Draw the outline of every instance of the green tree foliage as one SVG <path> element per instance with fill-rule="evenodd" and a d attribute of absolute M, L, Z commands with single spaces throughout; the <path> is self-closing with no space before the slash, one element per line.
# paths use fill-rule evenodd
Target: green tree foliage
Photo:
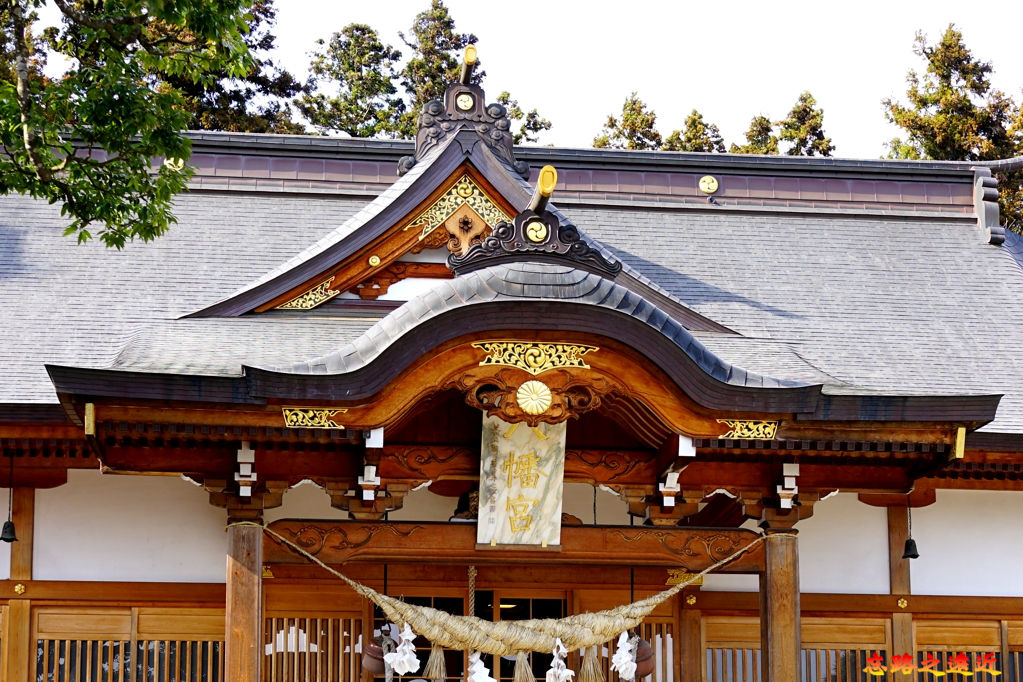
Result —
<path fill-rule="evenodd" d="M 713 124 L 706 123 L 701 113 L 694 108 L 685 121 L 682 131 L 675 130 L 665 139 L 662 149 L 669 151 L 698 152 L 725 152 L 725 145 L 718 127 Z"/>
<path fill-rule="evenodd" d="M 415 137 L 423 104 L 433 99 L 441 99 L 448 85 L 458 78 L 464 47 L 477 41 L 473 34 L 456 32 L 454 20 L 442 0 L 431 0 L 430 7 L 417 15 L 409 32 L 399 34 L 411 54 L 402 69 L 395 71 L 403 53 L 381 41 L 376 31 L 366 25 L 352 24 L 335 34 L 327 44 L 321 44 L 313 58 L 311 87 L 315 92 L 300 99 L 297 103 L 301 112 L 322 132 L 343 132 L 355 136 Z M 535 142 L 539 134 L 550 129 L 551 123 L 534 109 L 526 113 L 507 91 L 497 98 L 508 110 L 509 120 L 521 122 L 514 134 L 514 142 Z M 486 74 L 477 64 L 471 81 L 481 85 Z"/>
<path fill-rule="evenodd" d="M 34 11 L 44 0 L 7 0 L 4 6 L 3 44 L 13 55 L 12 67 L 0 81 L 0 194 L 25 193 L 60 205 L 71 221 L 66 232 L 85 242 L 97 225 L 101 242 L 119 248 L 132 238 L 150 240 L 166 231 L 174 221 L 170 198 L 183 189 L 190 173 L 183 160 L 189 157 L 190 143 L 182 133 L 192 117 L 180 92 L 160 85 L 172 78 L 184 78 L 209 87 L 223 74 L 244 77 L 251 65 L 243 36 L 248 16 L 243 0 L 109 0 L 102 3 L 52 0 L 63 16 L 63 27 L 48 34 L 49 49 L 68 57 L 69 65 L 62 77 L 48 80 L 40 76 L 33 52 L 37 39 L 33 33 Z M 168 158 L 168 162 L 153 167 L 153 159 Z"/>
<path fill-rule="evenodd" d="M 778 123 L 780 139 L 789 144 L 785 154 L 795 156 L 830 156 L 834 149 L 831 139 L 825 136 L 823 129 L 823 110 L 816 107 L 816 101 L 809 91 L 803 91 L 787 117 Z"/>
<path fill-rule="evenodd" d="M 907 105 L 888 99 L 883 100 L 887 119 L 907 131 L 905 137 L 893 139 L 888 145 L 890 158 L 958 160 L 969 161 L 1001 159 L 1023 154 L 1023 117 L 1017 104 L 1001 91 L 993 88 L 990 81 L 992 64 L 978 60 L 966 46 L 961 32 L 950 24 L 937 44 L 929 44 L 924 34 L 917 32 L 913 52 L 926 61 L 926 69 L 922 74 L 911 70 L 907 76 Z M 1000 206 L 1003 222 L 1015 231 L 1023 231 L 1023 172 L 998 173 L 1000 189 Z"/>
<path fill-rule="evenodd" d="M 625 100 L 620 117 L 608 116 L 606 123 L 598 136 L 594 138 L 593 146 L 597 148 L 649 150 L 661 148 L 662 138 L 655 126 L 656 115 L 638 96 L 638 92 L 632 92 Z"/>
<path fill-rule="evenodd" d="M 276 37 L 273 32 L 276 15 L 272 0 L 256 0 L 250 9 L 244 41 L 252 59 L 246 72 L 242 77 L 234 78 L 224 69 L 214 75 L 218 77 L 214 82 L 199 82 L 184 74 L 167 78 L 167 85 L 179 91 L 185 98 L 187 107 L 194 115 L 189 127 L 196 129 L 264 133 L 303 133 L 304 127 L 292 119 L 290 101 L 303 90 L 303 86 L 294 76 L 271 59 L 270 54 L 275 47 Z"/>
<path fill-rule="evenodd" d="M 752 119 L 748 130 L 745 134 L 745 144 L 739 145 L 733 143 L 728 150 L 732 153 L 775 155 L 779 153 L 779 138 L 774 132 L 774 124 L 766 117 L 762 115 L 756 115 Z"/>
<path fill-rule="evenodd" d="M 525 113 L 520 107 L 517 100 L 512 99 L 508 91 L 502 91 L 496 100 L 507 108 L 509 121 L 521 121 L 519 129 L 513 132 L 513 144 L 519 144 L 523 142 L 534 142 L 538 140 L 539 134 L 550 129 L 552 125 L 550 121 L 540 116 L 535 108 Z"/>
<path fill-rule="evenodd" d="M 324 132 L 341 131 L 356 137 L 369 137 L 379 134 L 393 134 L 405 108 L 394 84 L 396 76 L 395 66 L 401 55 L 392 46 L 382 43 L 376 31 L 365 24 L 349 24 L 341 32 L 333 34 L 329 42 L 319 41 L 311 65 L 312 76 L 310 85 L 319 88 L 330 87 L 334 90 L 328 95 L 321 90 L 308 94 L 298 101 L 299 110 L 315 127 Z"/>

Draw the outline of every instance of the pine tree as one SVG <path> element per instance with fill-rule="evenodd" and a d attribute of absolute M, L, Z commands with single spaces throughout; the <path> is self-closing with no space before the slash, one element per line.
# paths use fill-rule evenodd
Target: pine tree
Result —
<path fill-rule="evenodd" d="M 661 148 L 662 138 L 655 126 L 656 114 L 647 108 L 644 102 L 638 98 L 638 93 L 634 91 L 625 99 L 620 119 L 610 115 L 599 135 L 594 138 L 593 146 L 597 148 L 649 150 Z"/>
<path fill-rule="evenodd" d="M 401 73 L 401 83 L 409 100 L 409 106 L 397 125 L 401 137 L 415 137 L 418 117 L 424 104 L 433 99 L 441 99 L 448 84 L 457 79 L 461 54 L 466 46 L 477 42 L 476 36 L 470 33 L 459 33 L 455 31 L 455 22 L 442 0 L 432 0 L 430 8 L 417 15 L 407 37 L 404 33 L 398 34 L 413 54 Z M 486 76 L 478 64 L 474 73 L 472 82 L 478 84 Z"/>
<path fill-rule="evenodd" d="M 396 49 L 381 42 L 376 31 L 365 24 L 349 24 L 325 42 L 320 40 L 311 64 L 310 88 L 322 88 L 296 101 L 300 111 L 316 128 L 324 132 L 340 131 L 356 137 L 369 137 L 379 134 L 396 134 L 400 118 L 405 109 L 394 82 L 396 78 L 395 65 L 402 55 Z M 329 95 L 321 90 L 328 87 L 332 90 Z"/>
<path fill-rule="evenodd" d="M 550 129 L 552 125 L 550 121 L 540 116 L 535 108 L 525 113 L 519 105 L 517 100 L 513 99 L 508 91 L 503 91 L 498 96 L 497 101 L 506 107 L 508 119 L 512 121 L 521 121 L 519 129 L 513 132 L 513 144 L 519 144 L 523 142 L 534 142 L 538 140 L 539 134 Z"/>
<path fill-rule="evenodd" d="M 779 138 L 774 133 L 774 125 L 768 118 L 762 115 L 756 115 L 751 121 L 750 126 L 745 135 L 746 143 L 742 145 L 732 144 L 729 149 L 730 153 L 756 154 L 767 155 L 775 155 L 779 153 Z"/>
<path fill-rule="evenodd" d="M 696 152 L 725 152 L 725 145 L 718 127 L 713 124 L 709 124 L 704 121 L 702 114 L 694 108 L 685 121 L 683 131 L 676 130 L 671 133 L 662 146 L 662 150 L 673 151 Z"/>
<path fill-rule="evenodd" d="M 792 156 L 830 156 L 835 148 L 830 139 L 825 136 L 823 128 L 823 110 L 816 107 L 816 101 L 809 91 L 803 91 L 787 117 L 778 123 L 779 129 L 779 139 L 790 144 L 785 153 Z"/>
<path fill-rule="evenodd" d="M 978 60 L 966 46 L 961 32 L 950 24 L 937 44 L 930 45 L 924 34 L 917 32 L 913 52 L 927 62 L 923 75 L 911 70 L 907 76 L 907 105 L 888 99 L 883 100 L 887 119 L 907 131 L 905 138 L 895 138 L 888 145 L 890 158 L 959 160 L 970 161 L 1001 159 L 1023 154 L 1023 116 L 1018 105 L 1001 91 L 993 88 L 990 81 L 991 63 Z M 1000 206 L 1003 224 L 1017 231 L 1023 231 L 1023 172 L 997 174 L 1000 187 Z"/>

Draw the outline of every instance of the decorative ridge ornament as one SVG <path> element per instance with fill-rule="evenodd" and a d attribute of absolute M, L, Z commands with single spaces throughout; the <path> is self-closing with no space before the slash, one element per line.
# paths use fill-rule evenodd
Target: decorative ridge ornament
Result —
<path fill-rule="evenodd" d="M 489 355 L 479 365 L 501 365 L 519 368 L 535 376 L 551 369 L 570 367 L 589 369 L 582 356 L 590 352 L 599 351 L 598 347 L 587 345 L 564 343 L 526 342 L 508 341 L 472 342 L 472 347 L 482 350 Z"/>
<path fill-rule="evenodd" d="M 737 419 L 716 419 L 718 423 L 724 423 L 731 429 L 717 437 L 721 439 L 774 440 L 779 423 L 775 421 L 741 420 Z"/>
<path fill-rule="evenodd" d="M 472 246 L 465 254 L 448 256 L 448 265 L 455 274 L 459 275 L 506 261 L 529 259 L 563 264 L 567 261 L 581 269 L 613 277 L 622 270 L 621 263 L 607 258 L 582 237 L 577 228 L 569 223 L 562 224 L 557 216 L 545 208 L 557 182 L 557 171 L 550 165 L 542 167 L 529 207 L 519 213 L 511 223 L 501 221 L 483 242 Z"/>
<path fill-rule="evenodd" d="M 418 120 L 415 155 L 403 157 L 398 161 L 398 175 L 403 175 L 432 150 L 464 127 L 474 129 L 495 155 L 510 166 L 525 179 L 530 175 L 528 163 L 514 160 L 513 141 L 507 109 L 499 103 L 495 102 L 484 106 L 485 94 L 482 88 L 470 82 L 476 65 L 476 47 L 470 44 L 465 50 L 459 80 L 449 85 L 442 100 L 430 100 L 425 104 Z"/>

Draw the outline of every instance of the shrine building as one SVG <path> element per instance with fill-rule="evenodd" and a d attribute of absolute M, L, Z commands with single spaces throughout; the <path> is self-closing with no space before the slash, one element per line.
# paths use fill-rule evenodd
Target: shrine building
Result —
<path fill-rule="evenodd" d="M 415 142 L 195 132 L 189 190 L 174 201 L 178 222 L 165 237 L 115 250 L 65 237 L 59 207 L 14 194 L 0 200 L 0 493 L 9 510 L 0 550 L 0 678 L 8 682 L 344 682 L 452 680 L 628 680 L 633 658 L 646 682 L 814 682 L 878 679 L 1023 679 L 1023 238 L 999 225 L 995 164 L 512 147 L 507 111 L 464 77 L 424 108 Z"/>

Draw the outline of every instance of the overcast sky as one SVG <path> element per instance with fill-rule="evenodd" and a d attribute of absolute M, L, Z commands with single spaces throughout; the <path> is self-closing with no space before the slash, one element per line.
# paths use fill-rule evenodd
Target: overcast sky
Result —
<path fill-rule="evenodd" d="M 882 98 L 904 98 L 906 72 L 923 64 L 911 51 L 916 30 L 923 30 L 933 42 L 951 22 L 957 24 L 973 54 L 994 64 L 994 84 L 1020 101 L 1023 77 L 1023 1 L 985 2 L 876 0 L 796 2 L 660 2 L 649 0 L 534 1 L 446 0 L 459 31 L 476 33 L 480 59 L 488 75 L 484 84 L 489 100 L 508 89 L 524 108 L 536 107 L 555 125 L 540 143 L 588 147 L 610 113 L 619 113 L 624 99 L 633 89 L 657 114 L 662 135 L 681 127 L 687 113 L 695 107 L 720 128 L 727 142 L 740 141 L 754 113 L 782 119 L 803 90 L 810 90 L 824 110 L 825 130 L 836 146 L 836 156 L 876 158 L 884 153 L 883 143 L 899 132 L 884 120 Z M 313 43 L 355 21 L 372 25 L 386 42 L 403 49 L 397 32 L 408 30 L 414 16 L 429 5 L 429 0 L 277 0 L 280 60 L 295 72 L 304 72 Z"/>

